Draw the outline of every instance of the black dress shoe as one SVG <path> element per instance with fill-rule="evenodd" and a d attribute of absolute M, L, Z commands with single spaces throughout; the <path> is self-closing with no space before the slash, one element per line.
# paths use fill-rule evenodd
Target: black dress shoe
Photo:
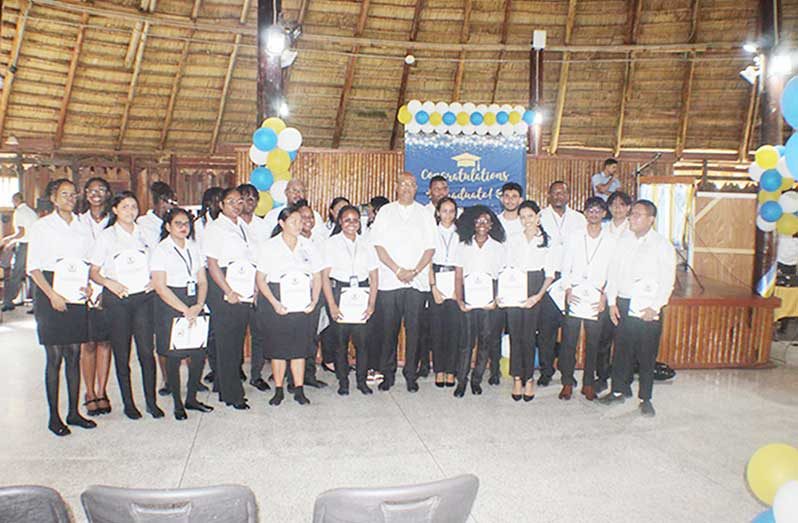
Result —
<path fill-rule="evenodd" d="M 301 405 L 305 405 L 310 404 L 310 400 L 304 395 L 303 386 L 297 386 L 293 395 L 295 401 Z"/>
<path fill-rule="evenodd" d="M 328 385 L 327 383 L 314 377 L 310 376 L 305 377 L 304 385 L 319 389 L 327 387 Z"/>
<path fill-rule="evenodd" d="M 453 394 L 455 398 L 456 397 L 460 398 L 464 397 L 465 393 L 466 386 L 465 383 L 459 383 Z"/>
<path fill-rule="evenodd" d="M 606 380 L 597 380 L 594 384 L 594 392 L 597 394 L 601 393 L 607 389 L 608 385 Z"/>
<path fill-rule="evenodd" d="M 164 417 L 164 412 L 156 405 L 151 405 L 153 406 L 148 406 L 146 410 L 152 417 L 156 419 Z"/>
<path fill-rule="evenodd" d="M 389 391 L 391 388 L 391 384 L 386 380 L 383 381 L 383 382 L 379 384 L 378 389 L 382 391 Z"/>
<path fill-rule="evenodd" d="M 124 412 L 125 416 L 132 420 L 136 420 L 141 418 L 142 416 L 139 410 L 134 406 L 124 407 Z"/>
<path fill-rule="evenodd" d="M 201 382 L 197 385 L 197 391 L 200 392 L 208 392 L 209 390 L 209 388 Z"/>
<path fill-rule="evenodd" d="M 159 389 L 158 390 L 158 394 L 161 396 L 168 396 L 170 393 L 169 387 L 165 385 Z"/>
<path fill-rule="evenodd" d="M 213 371 L 209 371 L 204 378 L 204 381 L 208 383 L 213 383 L 215 379 L 215 375 Z"/>
<path fill-rule="evenodd" d="M 254 381 L 250 381 L 250 385 L 251 385 L 260 391 L 263 391 L 270 390 L 270 387 L 267 382 L 262 379 L 263 378 L 258 378 L 258 379 Z"/>
<path fill-rule="evenodd" d="M 363 383 L 357 385 L 357 389 L 362 393 L 365 395 L 368 395 L 373 394 L 373 389 L 369 388 L 367 384 Z"/>
<path fill-rule="evenodd" d="M 67 424 L 74 426 L 78 426 L 82 428 L 87 429 L 95 428 L 97 425 L 95 421 L 84 418 L 78 414 L 73 415 L 69 415 L 66 420 Z"/>
<path fill-rule="evenodd" d="M 249 410 L 250 408 L 249 404 L 244 400 L 239 403 L 233 404 L 230 405 L 235 409 L 238 410 Z"/>
<path fill-rule="evenodd" d="M 481 395 L 482 393 L 482 389 L 480 384 L 474 383 L 472 382 L 471 386 L 472 394 L 475 395 Z"/>
<path fill-rule="evenodd" d="M 500 383 L 500 376 L 498 374 L 490 376 L 488 383 L 490 385 L 499 385 Z"/>
<path fill-rule="evenodd" d="M 543 376 L 544 375 L 540 376 L 537 382 L 537 385 L 540 386 L 544 387 L 549 385 L 551 381 L 551 377 Z"/>
<path fill-rule="evenodd" d="M 187 415 L 186 410 L 182 409 L 179 409 L 174 411 L 174 416 L 176 420 L 185 420 L 187 419 Z"/>
<path fill-rule="evenodd" d="M 9 305 L 3 305 L 1 309 L 0 307 L 0 311 L 5 312 L 13 311 L 15 309 L 15 305 L 11 304 Z"/>
<path fill-rule="evenodd" d="M 214 410 L 212 406 L 203 403 L 198 401 L 194 402 L 188 402 L 184 405 L 186 410 L 193 410 L 203 412 L 210 412 Z"/>
<path fill-rule="evenodd" d="M 347 384 L 339 384 L 338 392 L 337 390 L 338 395 L 343 396 L 349 395 L 349 385 Z"/>
<path fill-rule="evenodd" d="M 57 436 L 62 437 L 71 434 L 70 430 L 60 419 L 58 420 L 49 421 L 48 428 L 51 432 Z"/>
<path fill-rule="evenodd" d="M 279 406 L 284 398 L 284 394 L 283 387 L 276 387 L 275 392 L 272 398 L 270 399 L 269 404 L 273 406 Z"/>
<path fill-rule="evenodd" d="M 409 392 L 413 393 L 418 392 L 419 388 L 418 382 L 414 381 L 409 381 L 406 386 L 408 391 Z"/>
<path fill-rule="evenodd" d="M 425 378 L 429 376 L 430 372 L 430 369 L 428 365 L 422 365 L 419 369 L 417 373 L 417 376 L 421 378 Z"/>

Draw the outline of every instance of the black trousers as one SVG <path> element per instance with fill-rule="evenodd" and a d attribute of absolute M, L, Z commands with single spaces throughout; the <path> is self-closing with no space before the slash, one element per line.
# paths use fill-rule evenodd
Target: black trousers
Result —
<path fill-rule="evenodd" d="M 565 317 L 548 294 L 547 292 L 540 304 L 541 310 L 538 325 L 538 335 L 537 339 L 539 352 L 539 361 L 541 368 L 541 375 L 550 378 L 554 375 L 555 370 L 554 363 L 557 356 L 557 335 Z"/>
<path fill-rule="evenodd" d="M 251 337 L 251 347 L 250 374 L 249 378 L 251 382 L 257 381 L 258 379 L 262 379 L 262 370 L 265 363 L 264 350 L 265 338 L 262 327 L 256 318 L 256 308 L 250 308 L 248 321 Z M 263 298 L 263 303 L 259 303 L 259 306 L 270 306 L 270 304 Z M 242 353 L 242 361 L 243 359 L 243 351 Z"/>
<path fill-rule="evenodd" d="M 444 300 L 442 304 L 437 304 L 430 297 L 429 306 L 426 312 L 429 319 L 429 329 L 432 351 L 434 369 L 436 373 L 456 374 L 458 367 L 458 349 L 461 344 L 460 340 L 464 326 L 464 316 L 456 301 L 452 299 Z"/>
<path fill-rule="evenodd" d="M 367 351 L 367 365 L 369 370 L 379 370 L 382 366 L 382 351 L 384 332 L 383 312 L 381 304 L 383 292 L 378 292 L 376 300 L 375 311 L 367 324 L 367 333 L 366 337 Z"/>
<path fill-rule="evenodd" d="M 217 363 L 215 383 L 218 381 L 219 400 L 229 405 L 239 404 L 245 399 L 243 387 L 240 376 L 246 330 L 249 325 L 255 331 L 255 324 L 252 304 L 246 303 L 230 304 L 226 302 L 218 304 L 214 313 L 218 320 L 216 333 Z"/>
<path fill-rule="evenodd" d="M 196 350 L 187 350 L 179 356 L 172 355 L 167 358 L 167 365 L 166 369 L 167 377 L 167 383 L 172 395 L 174 407 L 176 411 L 182 410 L 184 406 L 181 395 L 180 370 L 182 359 L 189 358 L 189 371 L 187 387 L 186 403 L 196 403 L 196 396 L 200 382 L 201 376 L 205 361 L 205 351 L 201 349 Z"/>
<path fill-rule="evenodd" d="M 349 370 L 348 348 L 350 339 L 355 347 L 356 353 L 356 378 L 358 386 L 366 383 L 368 368 L 368 344 L 367 340 L 368 330 L 368 323 L 360 324 L 339 323 L 332 320 L 328 329 L 333 337 L 336 349 L 335 360 L 336 377 L 341 385 L 348 386 L 349 382 L 348 376 Z M 335 301 L 339 304 L 342 290 L 344 283 L 336 281 L 332 290 Z M 368 287 L 368 280 L 361 284 L 361 286 Z"/>
<path fill-rule="evenodd" d="M 568 316 L 565 321 L 563 332 L 563 342 L 560 349 L 558 363 L 563 385 L 576 385 L 574 376 L 576 361 L 576 349 L 582 325 L 584 325 L 586 340 L 585 359 L 583 373 L 583 386 L 593 386 L 595 379 L 595 371 L 597 363 L 597 358 L 602 326 L 601 320 L 588 320 Z"/>
<path fill-rule="evenodd" d="M 426 293 L 410 288 L 404 288 L 389 291 L 380 291 L 380 306 L 382 311 L 383 325 L 383 336 L 381 364 L 381 371 L 389 385 L 394 384 L 397 365 L 397 343 L 400 329 L 403 319 L 405 327 L 405 363 L 402 373 L 409 384 L 417 380 L 417 357 L 421 331 L 421 316 L 426 298 Z"/>
<path fill-rule="evenodd" d="M 458 365 L 457 378 L 459 383 L 466 383 L 471 369 L 472 354 L 475 343 L 477 347 L 477 357 L 475 366 L 471 374 L 471 381 L 475 384 L 480 384 L 487 366 L 487 362 L 495 349 L 495 345 L 500 344 L 500 337 L 503 324 L 503 314 L 501 310 L 475 309 L 465 313 L 465 326 L 463 338 L 458 355 Z"/>
<path fill-rule="evenodd" d="M 610 319 L 609 310 L 608 306 L 599 316 L 599 321 L 601 324 L 601 329 L 600 340 L 597 352 L 597 358 L 596 373 L 599 380 L 606 383 L 611 378 L 611 363 L 612 347 L 615 341 L 617 329 Z"/>
<path fill-rule="evenodd" d="M 111 327 L 110 338 L 117 379 L 125 407 L 135 407 L 132 393 L 129 364 L 131 348 L 131 336 L 135 339 L 136 351 L 141 368 L 144 393 L 147 406 L 152 407 L 156 405 L 156 381 L 155 377 L 156 365 L 154 353 L 153 294 L 141 292 L 121 299 L 106 288 L 103 294 L 103 306 L 106 310 Z"/>
<path fill-rule="evenodd" d="M 434 303 L 431 293 L 425 293 L 427 297 L 424 307 L 421 314 L 421 321 L 420 325 L 421 331 L 418 354 L 418 369 L 426 368 L 429 371 L 431 361 L 431 357 L 433 353 L 433 335 L 431 329 L 431 313 L 430 309 Z M 435 371 L 438 372 L 436 367 Z"/>
<path fill-rule="evenodd" d="M 11 306 L 14 300 L 19 293 L 22 283 L 25 278 L 26 263 L 27 257 L 28 243 L 18 243 L 15 248 L 12 268 L 9 276 L 6 280 L 4 288 L 3 303 L 4 306 Z"/>
<path fill-rule="evenodd" d="M 538 328 L 542 306 L 540 302 L 531 308 L 514 307 L 505 309 L 505 323 L 510 339 L 510 375 L 521 379 L 524 383 L 534 377 L 534 357 L 536 346 L 536 335 Z M 527 291 L 528 297 L 538 293 L 544 281 L 544 275 L 542 271 L 527 271 Z"/>
<path fill-rule="evenodd" d="M 660 315 L 660 320 L 648 322 L 628 315 L 630 301 L 619 297 L 617 301 L 620 315 L 615 355 L 612 370 L 612 392 L 621 393 L 627 388 L 632 376 L 635 363 L 639 366 L 639 388 L 638 397 L 642 400 L 650 400 L 652 396 L 654 374 L 662 327 L 662 311 Z"/>

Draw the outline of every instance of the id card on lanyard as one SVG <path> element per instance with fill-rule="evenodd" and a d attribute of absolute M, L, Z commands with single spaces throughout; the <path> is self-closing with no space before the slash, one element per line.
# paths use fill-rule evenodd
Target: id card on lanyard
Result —
<path fill-rule="evenodd" d="M 355 265 L 356 265 L 357 247 L 357 237 L 354 243 L 354 250 L 350 252 L 348 244 L 346 239 L 344 237 L 344 244 L 350 257 L 351 263 L 351 269 L 349 281 L 349 287 L 359 287 L 359 279 L 357 275 Z"/>
<path fill-rule="evenodd" d="M 192 297 L 196 295 L 197 289 L 197 285 L 193 275 L 193 262 L 190 251 L 187 247 L 186 250 L 187 259 L 180 251 L 175 245 L 174 249 L 183 262 L 186 268 L 188 276 L 186 288 L 187 290 L 187 296 Z"/>

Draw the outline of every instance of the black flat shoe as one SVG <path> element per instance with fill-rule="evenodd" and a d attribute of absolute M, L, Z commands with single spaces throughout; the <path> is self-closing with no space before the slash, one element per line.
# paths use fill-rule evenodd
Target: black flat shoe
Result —
<path fill-rule="evenodd" d="M 551 378 L 546 376 L 540 376 L 537 382 L 537 385 L 543 387 L 547 386 L 551 383 Z"/>
<path fill-rule="evenodd" d="M 456 383 L 454 382 L 446 382 L 445 385 L 447 387 L 455 387 L 456 385 Z"/>
<path fill-rule="evenodd" d="M 86 419 L 79 415 L 72 415 L 68 416 L 66 421 L 68 425 L 74 426 L 78 426 L 85 429 L 91 429 L 96 427 L 98 425 L 92 420 Z"/>
<path fill-rule="evenodd" d="M 156 419 L 164 417 L 164 412 L 156 405 L 151 405 L 153 406 L 148 406 L 146 410 L 154 419 Z"/>
<path fill-rule="evenodd" d="M 228 404 L 232 406 L 233 406 L 234 409 L 239 410 L 249 410 L 250 408 L 249 404 L 248 404 L 245 399 L 244 401 L 234 404 Z"/>
<path fill-rule="evenodd" d="M 482 394 L 482 390 L 481 385 L 472 382 L 471 386 L 472 394 L 475 395 L 480 395 Z"/>
<path fill-rule="evenodd" d="M 250 382 L 251 385 L 257 389 L 261 391 L 271 390 L 269 389 L 271 388 L 268 384 L 268 383 L 261 378 L 258 379 Z"/>
<path fill-rule="evenodd" d="M 412 381 L 407 383 L 407 391 L 413 393 L 418 392 L 419 388 L 419 386 L 417 382 L 416 381 Z"/>
<path fill-rule="evenodd" d="M 303 386 L 297 386 L 293 396 L 295 401 L 301 405 L 305 405 L 310 404 L 310 400 L 304 395 Z"/>
<path fill-rule="evenodd" d="M 319 389 L 327 387 L 328 385 L 327 383 L 314 377 L 306 377 L 305 379 L 304 386 L 307 386 L 315 388 L 319 388 Z"/>
<path fill-rule="evenodd" d="M 163 397 L 166 396 L 167 396 L 170 394 L 170 390 L 169 389 L 166 385 L 158 389 L 158 394 Z"/>
<path fill-rule="evenodd" d="M 446 386 L 445 382 L 440 382 L 436 381 L 435 384 L 436 387 L 440 388 L 444 388 Z"/>
<path fill-rule="evenodd" d="M 379 384 L 378 389 L 382 391 L 388 391 L 391 389 L 391 385 L 389 382 L 385 381 L 384 381 L 383 382 Z"/>
<path fill-rule="evenodd" d="M 500 376 L 496 375 L 494 375 L 489 378 L 488 383 L 490 385 L 499 385 L 500 383 Z"/>
<path fill-rule="evenodd" d="M 453 397 L 463 398 L 465 394 L 466 384 L 462 383 L 458 385 L 453 394 L 455 396 Z"/>
<path fill-rule="evenodd" d="M 511 398 L 516 402 L 521 400 L 523 396 L 522 394 L 511 394 Z"/>
<path fill-rule="evenodd" d="M 275 392 L 273 396 L 269 401 L 269 405 L 276 406 L 280 405 L 284 398 L 284 392 L 282 387 L 276 387 Z"/>
<path fill-rule="evenodd" d="M 131 407 L 126 407 L 124 408 L 124 412 L 125 416 L 132 420 L 136 420 L 141 418 L 143 416 L 142 415 L 138 409 L 134 406 L 129 406 Z"/>
<path fill-rule="evenodd" d="M 337 394 L 341 396 L 345 396 L 349 395 L 349 385 L 347 384 L 340 384 L 338 389 Z"/>
<path fill-rule="evenodd" d="M 357 389 L 362 393 L 365 395 L 368 395 L 373 394 L 373 389 L 369 388 L 367 384 L 363 383 L 357 385 Z"/>
<path fill-rule="evenodd" d="M 187 414 L 185 410 L 175 410 L 174 412 L 174 416 L 176 420 L 186 420 L 187 418 Z"/>
<path fill-rule="evenodd" d="M 186 410 L 192 410 L 199 411 L 205 413 L 210 412 L 214 410 L 212 406 L 203 403 L 201 402 L 198 401 L 194 402 L 188 402 L 184 405 Z"/>
<path fill-rule="evenodd" d="M 58 420 L 55 422 L 51 421 L 48 425 L 48 429 L 55 435 L 61 437 L 71 434 L 71 432 L 69 428 L 60 421 L 62 420 Z"/>
<path fill-rule="evenodd" d="M 204 378 L 204 381 L 208 383 L 214 383 L 215 377 L 215 375 L 213 371 L 209 371 Z"/>
<path fill-rule="evenodd" d="M 101 410 L 97 405 L 99 401 L 97 398 L 93 400 L 88 400 L 84 402 L 83 406 L 87 407 L 86 412 L 88 416 L 94 417 L 99 415 L 102 413 Z M 92 409 L 91 405 L 95 405 Z"/>
<path fill-rule="evenodd" d="M 525 402 L 529 402 L 533 400 L 535 398 L 535 394 L 531 394 L 533 395 L 523 395 L 523 399 Z"/>

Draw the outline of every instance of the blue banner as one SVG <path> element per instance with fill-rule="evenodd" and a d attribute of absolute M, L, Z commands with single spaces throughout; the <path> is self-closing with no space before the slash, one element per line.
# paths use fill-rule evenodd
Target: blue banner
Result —
<path fill-rule="evenodd" d="M 415 200 L 425 204 L 430 200 L 427 195 L 430 178 L 442 174 L 448 181 L 450 194 L 461 206 L 486 205 L 496 212 L 501 212 L 500 189 L 506 182 L 517 182 L 525 191 L 526 135 L 514 134 L 508 137 L 495 136 L 405 133 L 405 171 L 412 173 L 417 178 L 418 190 Z"/>

